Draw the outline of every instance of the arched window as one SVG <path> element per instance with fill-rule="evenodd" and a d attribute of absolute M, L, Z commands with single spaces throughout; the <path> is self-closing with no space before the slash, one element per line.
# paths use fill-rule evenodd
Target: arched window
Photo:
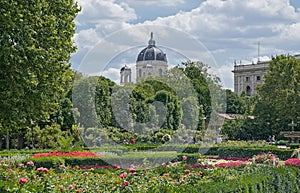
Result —
<path fill-rule="evenodd" d="M 248 86 L 246 88 L 246 94 L 247 96 L 251 96 L 251 88 L 252 87 Z"/>
<path fill-rule="evenodd" d="M 139 77 L 143 76 L 142 75 L 142 72 L 140 68 L 139 70 Z"/>

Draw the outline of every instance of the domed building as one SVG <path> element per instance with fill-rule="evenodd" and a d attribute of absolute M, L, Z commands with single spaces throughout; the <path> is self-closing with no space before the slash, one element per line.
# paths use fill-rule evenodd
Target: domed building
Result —
<path fill-rule="evenodd" d="M 136 63 L 136 73 L 137 79 L 140 78 L 144 78 L 148 76 L 154 76 L 161 75 L 167 70 L 168 66 L 166 54 L 159 48 L 155 46 L 155 41 L 153 38 L 153 34 L 151 31 L 151 37 L 148 43 L 148 46 L 141 51 L 138 55 Z"/>
<path fill-rule="evenodd" d="M 168 64 L 166 54 L 159 48 L 155 45 L 155 41 L 153 38 L 153 34 L 151 31 L 151 36 L 149 41 L 148 42 L 148 46 L 139 52 L 136 62 L 136 80 L 145 78 L 149 76 L 157 76 L 161 75 L 165 72 L 166 72 L 168 68 Z M 121 76 L 121 84 L 124 84 L 126 79 L 124 79 L 129 73 L 128 66 L 126 70 L 125 70 L 126 65 L 124 68 L 123 66 L 120 72 Z M 131 80 L 131 77 L 127 79 L 127 80 Z M 131 75 L 131 69 L 130 71 L 130 77 Z"/>

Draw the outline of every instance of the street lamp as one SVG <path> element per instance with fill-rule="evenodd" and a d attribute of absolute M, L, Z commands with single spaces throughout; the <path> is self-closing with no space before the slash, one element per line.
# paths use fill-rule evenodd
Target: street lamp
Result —
<path fill-rule="evenodd" d="M 298 126 L 296 125 L 298 124 L 293 122 L 295 121 L 293 119 L 292 122 L 287 125 L 290 127 L 292 127 L 292 132 L 294 132 L 294 127 Z"/>

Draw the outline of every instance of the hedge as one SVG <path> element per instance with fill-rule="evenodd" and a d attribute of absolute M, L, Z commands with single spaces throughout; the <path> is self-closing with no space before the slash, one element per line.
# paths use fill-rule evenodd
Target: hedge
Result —
<path fill-rule="evenodd" d="M 262 166 L 257 170 L 249 173 L 245 172 L 245 174 L 241 177 L 229 180 L 221 181 L 213 181 L 206 183 L 200 181 L 192 186 L 190 185 L 182 185 L 178 187 L 163 186 L 159 187 L 155 186 L 155 190 L 149 190 L 149 192 L 191 192 L 204 193 L 208 192 L 213 193 L 275 193 L 296 193 L 300 192 L 300 173 L 298 168 L 292 167 L 274 167 Z"/>

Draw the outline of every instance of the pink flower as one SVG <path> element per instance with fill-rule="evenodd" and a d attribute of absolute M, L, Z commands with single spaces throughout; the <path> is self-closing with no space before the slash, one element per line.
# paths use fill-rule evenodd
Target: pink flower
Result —
<path fill-rule="evenodd" d="M 187 160 L 187 156 L 183 155 L 185 156 L 182 156 L 183 161 L 184 160 Z"/>
<path fill-rule="evenodd" d="M 22 184 L 25 184 L 27 181 L 27 179 L 25 178 L 20 178 L 19 182 Z"/>
<path fill-rule="evenodd" d="M 22 163 L 18 164 L 18 167 L 23 167 L 24 165 L 25 164 L 20 164 Z"/>
<path fill-rule="evenodd" d="M 169 173 L 165 173 L 164 175 L 165 177 L 169 177 Z"/>
<path fill-rule="evenodd" d="M 11 168 L 8 170 L 8 174 L 12 174 L 13 170 Z"/>
<path fill-rule="evenodd" d="M 77 193 L 81 191 L 80 189 L 77 189 L 76 192 Z"/>
<path fill-rule="evenodd" d="M 126 177 L 127 175 L 126 171 L 125 173 L 124 171 L 121 175 L 120 173 L 120 178 L 122 178 L 122 179 Z"/>
<path fill-rule="evenodd" d="M 130 184 L 130 182 L 128 181 L 124 181 L 124 185 L 127 186 L 131 185 Z"/>
<path fill-rule="evenodd" d="M 65 187 L 61 186 L 59 187 L 60 191 L 63 191 L 65 189 L 63 188 Z"/>
<path fill-rule="evenodd" d="M 186 169 L 188 170 L 184 170 L 185 174 L 190 174 L 190 170 Z"/>
<path fill-rule="evenodd" d="M 41 167 L 36 170 L 40 173 L 45 173 L 46 174 L 50 171 L 46 168 Z"/>
<path fill-rule="evenodd" d="M 34 166 L 34 162 L 33 161 L 29 161 L 25 164 L 29 165 Z"/>
<path fill-rule="evenodd" d="M 128 171 L 131 173 L 135 173 L 137 171 L 133 168 L 132 168 Z"/>

